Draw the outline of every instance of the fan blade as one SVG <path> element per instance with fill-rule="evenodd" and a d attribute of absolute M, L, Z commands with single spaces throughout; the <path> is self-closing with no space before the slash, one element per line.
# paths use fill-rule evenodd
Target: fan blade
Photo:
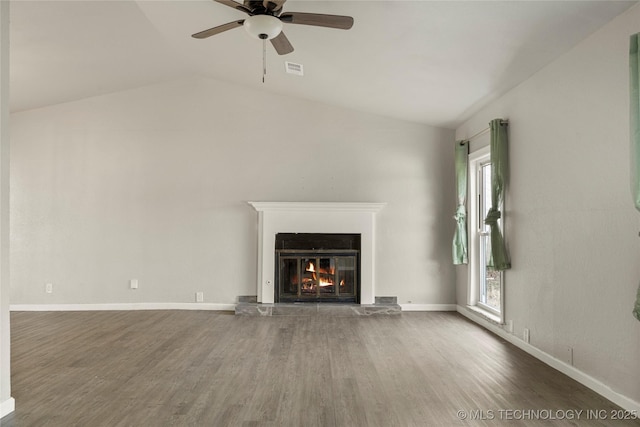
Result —
<path fill-rule="evenodd" d="M 230 7 L 244 12 L 251 15 L 251 11 L 245 6 L 232 0 L 213 0 L 215 1 Z"/>
<path fill-rule="evenodd" d="M 277 12 L 281 11 L 283 6 L 286 1 L 287 0 L 263 0 L 263 5 L 265 9 L 274 13 L 277 15 Z"/>
<path fill-rule="evenodd" d="M 287 12 L 282 14 L 279 18 L 282 22 L 296 24 L 308 25 L 333 28 L 349 30 L 353 25 L 354 21 L 352 17 L 347 16 L 307 13 L 293 12 Z"/>
<path fill-rule="evenodd" d="M 293 47 L 286 36 L 285 36 L 284 32 L 280 32 L 278 36 L 270 40 L 273 46 L 279 55 L 285 55 L 294 51 Z"/>
<path fill-rule="evenodd" d="M 196 33 L 192 35 L 193 38 L 202 39 L 218 34 L 223 32 L 243 25 L 244 20 L 237 20 L 239 21 L 234 21 Z"/>

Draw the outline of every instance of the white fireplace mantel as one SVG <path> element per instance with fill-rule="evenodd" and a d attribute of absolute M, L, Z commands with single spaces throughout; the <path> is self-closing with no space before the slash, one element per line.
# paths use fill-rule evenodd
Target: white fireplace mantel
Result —
<path fill-rule="evenodd" d="M 274 303 L 275 257 L 275 237 L 277 233 L 344 233 L 361 235 L 361 249 L 360 258 L 361 266 L 360 277 L 361 283 L 360 300 L 361 304 L 373 304 L 375 299 L 375 214 L 384 207 L 387 203 L 373 203 L 305 202 L 248 202 L 258 213 L 258 269 L 257 298 L 260 303 Z"/>

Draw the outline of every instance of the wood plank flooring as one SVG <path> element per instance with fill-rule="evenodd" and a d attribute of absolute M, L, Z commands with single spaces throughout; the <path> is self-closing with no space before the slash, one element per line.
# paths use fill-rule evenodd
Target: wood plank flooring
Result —
<path fill-rule="evenodd" d="M 233 316 L 227 313 L 204 311 L 131 311 L 123 312 L 12 312 L 12 394 L 16 401 L 16 412 L 0 421 L 2 427 L 59 426 L 357 426 L 462 426 L 505 425 L 583 426 L 640 425 L 637 420 L 614 423 L 608 420 L 587 419 L 586 410 L 618 410 L 612 403 L 455 313 L 407 313 L 392 317 L 274 317 L 264 318 Z M 582 416 L 571 420 L 532 420 L 517 410 L 583 410 Z M 457 411 L 464 411 L 468 418 L 461 421 Z M 558 418 L 556 411 L 547 417 Z"/>

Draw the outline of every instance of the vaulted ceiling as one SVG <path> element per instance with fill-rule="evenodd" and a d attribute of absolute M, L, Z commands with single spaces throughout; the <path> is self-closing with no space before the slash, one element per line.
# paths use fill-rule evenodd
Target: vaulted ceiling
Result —
<path fill-rule="evenodd" d="M 413 1 L 396 0 L 312 1 L 290 0 L 284 6 L 285 11 L 349 15 L 356 21 L 349 31 L 289 24 L 283 28 L 296 51 L 281 57 L 268 44 L 266 81 L 262 84 L 262 42 L 251 38 L 241 27 L 203 40 L 189 37 L 195 32 L 246 17 L 243 13 L 210 0 L 122 1 L 47 1 L 13 0 L 11 6 L 11 111 L 21 111 L 176 79 L 206 77 L 287 96 L 298 97 L 373 113 L 452 129 L 487 102 L 520 83 L 637 2 L 623 1 Z M 304 65 L 304 77 L 285 73 L 284 60 Z"/>

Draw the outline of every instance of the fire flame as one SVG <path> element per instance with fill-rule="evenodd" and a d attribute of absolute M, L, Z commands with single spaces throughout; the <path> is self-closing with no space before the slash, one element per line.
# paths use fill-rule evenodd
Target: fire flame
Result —
<path fill-rule="evenodd" d="M 328 269 L 319 268 L 317 272 L 313 261 L 312 263 L 310 260 L 307 264 L 305 271 L 306 272 L 312 273 L 313 281 L 317 280 L 317 273 L 321 275 L 329 275 L 333 276 L 336 270 L 332 267 Z M 318 286 L 321 287 L 334 286 L 333 277 L 321 277 L 318 281 Z"/>
<path fill-rule="evenodd" d="M 333 282 L 328 280 L 324 280 L 322 278 L 319 282 L 319 286 L 321 287 L 332 286 L 333 284 Z"/>
<path fill-rule="evenodd" d="M 315 266 L 311 260 L 307 264 L 305 271 L 308 272 L 314 273 L 319 272 L 317 273 L 323 274 L 334 275 L 335 273 L 335 269 L 333 266 L 329 268 L 319 268 L 317 272 Z"/>

